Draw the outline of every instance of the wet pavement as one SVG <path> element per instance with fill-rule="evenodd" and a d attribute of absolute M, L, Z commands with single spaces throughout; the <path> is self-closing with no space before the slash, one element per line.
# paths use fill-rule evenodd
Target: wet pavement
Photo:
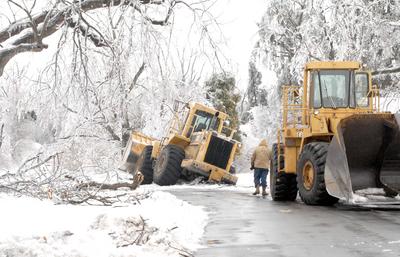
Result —
<path fill-rule="evenodd" d="M 206 190 L 202 189 L 190 190 L 171 190 L 177 197 L 192 204 L 205 206 L 209 214 L 209 220 L 203 240 L 204 248 L 199 250 L 195 253 L 195 257 L 208 256 L 250 257 L 263 256 L 283 256 L 287 257 L 320 256 L 326 257 L 331 256 L 339 257 L 352 256 L 374 257 L 379 256 L 400 256 L 400 211 L 363 210 L 341 206 L 329 207 L 307 206 L 299 201 L 292 203 L 273 202 L 268 196 L 265 200 L 240 191 Z"/>

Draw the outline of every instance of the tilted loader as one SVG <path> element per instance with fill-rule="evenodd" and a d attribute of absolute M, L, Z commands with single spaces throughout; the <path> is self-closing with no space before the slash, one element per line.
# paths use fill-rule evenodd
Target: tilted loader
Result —
<path fill-rule="evenodd" d="M 358 204 L 354 195 L 359 190 L 373 188 L 383 188 L 385 193 L 389 196 L 396 196 L 400 190 L 400 114 L 394 114 L 380 111 L 379 106 L 380 97 L 378 88 L 372 85 L 371 73 L 364 70 L 360 63 L 356 62 L 312 62 L 305 64 L 303 86 L 284 86 L 282 94 L 282 127 L 278 132 L 277 143 L 273 145 L 271 162 L 270 189 L 273 200 L 290 201 L 296 200 L 297 191 L 304 203 L 312 205 L 331 205 L 341 199 L 350 204 Z"/>
<path fill-rule="evenodd" d="M 129 172 L 135 175 L 140 172 L 144 177 L 142 184 L 148 184 L 154 182 L 159 185 L 174 185 L 180 179 L 191 180 L 198 176 L 206 177 L 209 181 L 236 184 L 237 180 L 236 176 L 232 174 L 234 169 L 232 165 L 238 145 L 238 142 L 232 138 L 235 131 L 224 126 L 228 117 L 227 114 L 206 106 L 199 103 L 193 103 L 187 104 L 175 101 L 174 108 L 174 117 L 171 123 L 167 136 L 159 140 L 147 136 L 138 132 L 132 132 L 124 152 L 123 157 L 122 166 Z M 222 131 L 230 132 L 229 135 L 224 135 Z"/>

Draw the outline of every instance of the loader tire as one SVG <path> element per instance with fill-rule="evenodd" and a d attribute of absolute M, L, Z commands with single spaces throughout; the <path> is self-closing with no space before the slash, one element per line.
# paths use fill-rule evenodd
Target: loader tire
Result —
<path fill-rule="evenodd" d="M 236 170 L 235 166 L 232 165 L 230 168 L 229 173 L 232 174 L 236 174 L 237 173 Z"/>
<path fill-rule="evenodd" d="M 398 194 L 398 192 L 391 189 L 385 186 L 383 187 L 385 194 L 386 197 L 395 198 Z"/>
<path fill-rule="evenodd" d="M 152 166 L 153 160 L 151 156 L 153 147 L 151 146 L 145 146 L 140 156 L 136 165 L 136 169 L 141 172 L 144 177 L 144 181 L 140 184 L 151 184 L 153 181 L 153 168 Z"/>
<path fill-rule="evenodd" d="M 281 168 L 278 168 L 278 145 L 273 143 L 272 152 L 272 156 L 270 164 L 270 192 L 271 196 L 274 201 L 294 201 L 297 196 L 297 191 L 296 174 L 290 174 L 278 171 L 284 167 L 284 158 L 285 157 L 281 156 L 279 166 Z M 283 147 L 283 145 L 280 146 Z"/>
<path fill-rule="evenodd" d="M 182 169 L 181 164 L 183 159 L 185 155 L 184 151 L 181 147 L 174 145 L 167 145 L 161 152 L 159 156 L 156 161 L 153 174 L 153 181 L 157 184 L 161 186 L 173 185 L 176 184 L 182 173 Z"/>
<path fill-rule="evenodd" d="M 321 205 L 328 206 L 337 203 L 339 199 L 328 194 L 325 183 L 324 176 L 324 172 L 326 159 L 329 143 L 323 142 L 313 142 L 305 145 L 298 161 L 297 170 L 297 182 L 300 196 L 303 202 L 309 205 Z"/>

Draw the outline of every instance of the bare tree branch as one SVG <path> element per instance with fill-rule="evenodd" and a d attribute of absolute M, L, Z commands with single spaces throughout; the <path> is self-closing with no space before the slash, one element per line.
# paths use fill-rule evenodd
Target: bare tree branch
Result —
<path fill-rule="evenodd" d="M 136 73 L 131 84 L 129 88 L 129 91 L 128 92 L 130 93 L 134 87 L 136 85 L 138 80 L 140 76 L 143 72 L 145 68 L 145 63 L 143 62 L 139 69 Z"/>
<path fill-rule="evenodd" d="M 374 71 L 373 70 L 372 75 L 382 75 L 395 73 L 399 73 L 400 71 L 400 67 L 393 67 L 395 68 L 390 68 Z"/>
<path fill-rule="evenodd" d="M 21 44 L 9 47 L 5 49 L 1 49 L 0 52 L 0 77 L 3 73 L 3 71 L 6 64 L 15 56 L 20 53 L 27 52 L 39 52 L 48 47 L 47 45 L 35 43 L 30 43 L 28 44 Z"/>
<path fill-rule="evenodd" d="M 0 43 L 10 39 L 11 46 L 5 46 L 0 52 L 0 77 L 2 74 L 5 66 L 11 58 L 20 53 L 30 51 L 34 51 L 38 52 L 48 47 L 42 43 L 42 39 L 51 35 L 57 31 L 65 23 L 74 28 L 78 26 L 83 35 L 88 37 L 96 46 L 101 47 L 108 45 L 102 36 L 94 33 L 89 33 L 89 28 L 94 28 L 88 25 L 84 26 L 73 21 L 72 15 L 76 7 L 75 3 L 58 10 L 54 7 L 53 9 L 45 11 L 35 15 L 31 15 L 29 11 L 25 8 L 12 0 L 8 1 L 24 10 L 28 17 L 24 19 L 15 22 L 7 28 L 0 31 Z M 81 13 L 91 10 L 121 5 L 126 5 L 138 8 L 137 3 L 144 5 L 160 5 L 164 3 L 164 0 L 139 0 L 138 2 L 130 0 L 84 0 L 79 2 L 79 9 Z M 168 20 L 172 13 L 172 9 L 177 3 L 172 2 L 167 13 L 166 18 L 162 21 L 154 21 L 145 15 L 141 9 L 138 9 L 143 16 L 147 20 L 156 25 L 163 25 L 167 24 Z M 11 39 L 17 37 L 13 40 Z"/>

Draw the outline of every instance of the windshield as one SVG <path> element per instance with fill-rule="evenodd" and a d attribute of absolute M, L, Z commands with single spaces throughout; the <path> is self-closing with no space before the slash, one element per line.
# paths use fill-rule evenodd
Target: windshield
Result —
<path fill-rule="evenodd" d="M 192 122 L 192 126 L 193 132 L 198 132 L 204 130 L 218 130 L 220 119 L 219 119 L 215 116 L 213 114 L 198 110 L 197 110 L 194 117 Z"/>
<path fill-rule="evenodd" d="M 348 99 L 350 80 L 350 71 L 346 70 L 324 70 L 317 72 L 313 72 L 314 94 L 314 107 L 317 108 L 324 107 L 329 108 L 333 108 L 348 107 L 349 103 L 349 99 Z"/>

